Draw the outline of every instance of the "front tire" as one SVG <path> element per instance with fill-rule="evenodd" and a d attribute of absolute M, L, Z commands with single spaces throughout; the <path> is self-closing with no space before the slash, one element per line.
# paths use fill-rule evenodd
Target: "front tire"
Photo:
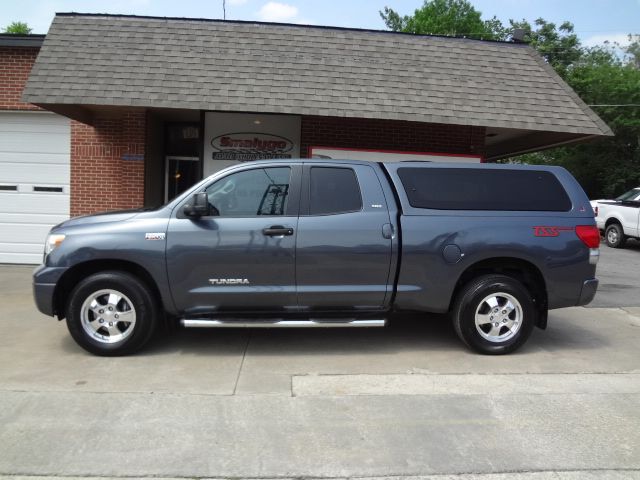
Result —
<path fill-rule="evenodd" d="M 498 355 L 513 352 L 525 343 L 535 326 L 536 312 L 531 294 L 523 284 L 513 278 L 502 275 L 484 275 L 471 281 L 464 286 L 457 296 L 452 311 L 452 319 L 457 335 L 468 347 L 482 354 Z"/>
<path fill-rule="evenodd" d="M 605 241 L 608 246 L 612 248 L 620 248 L 624 246 L 626 239 L 621 224 L 613 223 L 606 228 L 605 233 Z"/>
<path fill-rule="evenodd" d="M 109 271 L 94 274 L 81 281 L 74 289 L 70 296 L 67 309 L 67 326 L 71 335 L 80 346 L 91 353 L 103 356 L 115 356 L 131 354 L 143 347 L 151 337 L 156 327 L 158 315 L 156 303 L 147 286 L 136 277 L 125 272 Z"/>

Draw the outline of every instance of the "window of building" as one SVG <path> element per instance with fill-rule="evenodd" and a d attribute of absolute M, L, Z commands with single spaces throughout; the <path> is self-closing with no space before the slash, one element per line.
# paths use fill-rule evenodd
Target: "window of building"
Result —
<path fill-rule="evenodd" d="M 310 215 L 317 215 L 336 214 L 357 211 L 362 209 L 362 201 L 358 183 L 354 170 L 347 168 L 323 167 L 312 167 L 310 173 Z"/>
<path fill-rule="evenodd" d="M 218 210 L 220 216 L 232 217 L 249 216 L 263 216 L 285 215 L 289 191 L 290 173 L 290 167 L 278 167 L 247 170 L 231 174 L 215 182 L 206 189 L 208 195 L 209 203 Z"/>

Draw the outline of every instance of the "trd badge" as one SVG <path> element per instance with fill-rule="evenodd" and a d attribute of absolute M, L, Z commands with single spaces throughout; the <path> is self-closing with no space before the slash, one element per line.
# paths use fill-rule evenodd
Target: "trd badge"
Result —
<path fill-rule="evenodd" d="M 145 240 L 165 240 L 165 233 L 159 232 L 154 232 L 150 233 L 145 233 Z"/>

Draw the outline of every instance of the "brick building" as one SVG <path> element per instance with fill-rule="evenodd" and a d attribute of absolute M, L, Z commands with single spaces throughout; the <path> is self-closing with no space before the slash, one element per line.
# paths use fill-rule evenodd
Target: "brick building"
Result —
<path fill-rule="evenodd" d="M 350 29 L 250 22 L 76 14 L 57 14 L 44 41 L 24 91 L 21 104 L 14 95 L 22 88 L 25 65 L 34 59 L 37 48 L 21 46 L 22 54 L 0 52 L 0 62 L 23 54 L 22 66 L 11 63 L 2 82 L 3 108 L 40 108 L 70 119 L 69 215 L 163 203 L 202 177 L 238 161 L 276 157 L 415 158 L 466 161 L 486 161 L 612 134 L 608 128 L 528 45 L 515 43 L 495 42 Z"/>

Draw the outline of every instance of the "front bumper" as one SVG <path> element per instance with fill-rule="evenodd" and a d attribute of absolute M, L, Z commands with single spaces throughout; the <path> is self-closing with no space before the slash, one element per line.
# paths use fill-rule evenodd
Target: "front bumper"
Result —
<path fill-rule="evenodd" d="M 589 304 L 592 301 L 596 294 L 599 282 L 597 278 L 584 281 L 579 300 L 576 306 L 581 306 Z"/>
<path fill-rule="evenodd" d="M 55 290 L 57 283 L 67 268 L 49 267 L 42 265 L 33 270 L 33 292 L 35 304 L 39 311 L 46 315 L 51 316 L 55 316 Z"/>

